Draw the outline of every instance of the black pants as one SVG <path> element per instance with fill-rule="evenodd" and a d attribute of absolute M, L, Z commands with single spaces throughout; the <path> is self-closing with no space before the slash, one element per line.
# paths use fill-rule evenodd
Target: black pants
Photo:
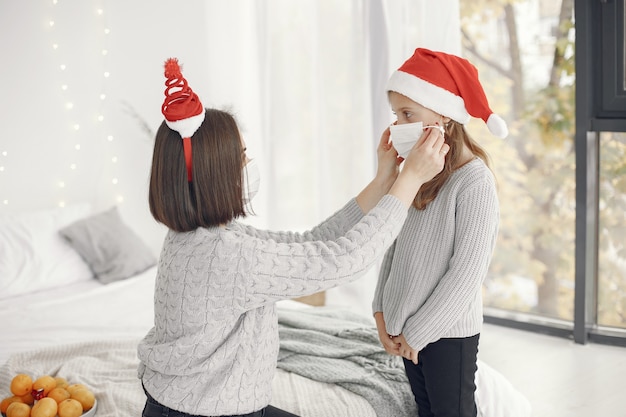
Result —
<path fill-rule="evenodd" d="M 146 403 L 141 417 L 203 417 L 189 414 L 171 409 L 159 403 L 145 391 L 147 398 Z M 224 417 L 298 417 L 295 415 L 272 406 L 268 406 L 265 408 L 249 414 L 233 416 L 221 416 Z"/>
<path fill-rule="evenodd" d="M 417 365 L 408 360 L 404 359 L 404 366 L 417 404 L 419 417 L 477 417 L 477 411 L 474 394 L 476 389 L 475 380 L 475 375 L 477 368 L 477 359 L 479 335 L 466 338 L 453 338 L 441 339 L 426 346 L 423 350 L 419 352 Z"/>

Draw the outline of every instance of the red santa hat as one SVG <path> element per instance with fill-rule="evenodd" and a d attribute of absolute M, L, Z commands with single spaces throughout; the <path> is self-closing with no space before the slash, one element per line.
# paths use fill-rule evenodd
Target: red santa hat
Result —
<path fill-rule="evenodd" d="M 177 58 L 170 58 L 166 60 L 164 67 L 164 73 L 166 80 L 165 98 L 162 107 L 162 112 L 165 117 L 167 125 L 173 130 L 177 131 L 181 136 L 183 140 L 183 146 L 188 177 L 188 181 L 192 182 L 192 165 L 191 138 L 203 122 L 205 117 L 205 110 L 199 98 L 188 85 L 186 80 L 183 76 Z"/>
<path fill-rule="evenodd" d="M 478 77 L 478 71 L 468 60 L 453 55 L 421 48 L 417 48 L 412 56 L 396 71 L 391 76 L 387 85 L 387 91 L 394 91 L 403 95 L 431 110 L 444 116 L 449 117 L 459 123 L 465 124 L 470 120 L 470 116 L 482 119 L 486 124 L 491 133 L 498 137 L 503 138 L 509 134 L 505 121 L 490 109 L 487 99 Z"/>

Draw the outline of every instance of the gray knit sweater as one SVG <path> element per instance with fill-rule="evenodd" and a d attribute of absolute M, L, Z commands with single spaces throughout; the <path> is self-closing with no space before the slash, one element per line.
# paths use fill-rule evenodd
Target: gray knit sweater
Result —
<path fill-rule="evenodd" d="M 372 266 L 396 238 L 408 212 L 397 198 L 387 195 L 365 217 L 354 199 L 318 226 L 306 233 L 276 232 L 262 231 L 234 221 L 226 228 L 202 228 L 186 233 L 167 232 L 159 262 L 154 296 L 155 324 L 138 346 L 139 367 L 138 374 L 148 392 L 163 405 L 194 415 L 211 416 L 245 414 L 261 409 L 269 404 L 279 345 L 275 302 L 324 290 L 353 280 Z"/>
<path fill-rule="evenodd" d="M 411 347 L 419 351 L 427 345 L 441 338 L 468 337 L 479 333 L 482 326 L 482 284 L 487 273 L 496 240 L 499 221 L 499 207 L 493 175 L 481 159 L 477 158 L 455 171 L 433 201 L 423 210 L 409 209 L 408 217 L 397 239 L 384 256 L 372 306 L 374 312 L 383 311 L 387 332 L 392 335 L 403 334 Z"/>

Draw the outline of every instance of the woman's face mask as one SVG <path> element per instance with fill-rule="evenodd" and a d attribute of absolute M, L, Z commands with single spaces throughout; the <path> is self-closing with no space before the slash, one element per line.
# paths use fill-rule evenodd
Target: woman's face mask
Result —
<path fill-rule="evenodd" d="M 253 158 L 244 166 L 243 171 L 243 186 L 242 184 L 243 199 L 245 204 L 249 204 L 254 197 L 257 193 L 259 189 L 260 181 L 260 172 L 255 160 Z"/>
<path fill-rule="evenodd" d="M 399 124 L 391 125 L 390 128 L 391 138 L 392 144 L 398 153 L 399 156 L 406 159 L 410 151 L 422 135 L 425 128 L 429 128 L 434 127 L 440 129 L 443 135 L 444 129 L 440 126 L 426 126 L 424 127 L 422 122 L 417 122 L 415 123 Z"/>

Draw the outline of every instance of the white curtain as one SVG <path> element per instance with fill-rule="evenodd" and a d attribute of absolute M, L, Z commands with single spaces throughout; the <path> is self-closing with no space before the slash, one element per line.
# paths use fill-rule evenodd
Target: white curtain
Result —
<path fill-rule="evenodd" d="M 257 157 L 261 171 L 261 189 L 254 202 L 255 216 L 247 221 L 257 226 L 274 229 L 306 230 L 333 213 L 365 186 L 375 173 L 375 148 L 382 131 L 393 119 L 387 104 L 384 86 L 389 75 L 419 46 L 459 53 L 460 47 L 458 0 L 429 1 L 425 0 L 265 0 L 239 0 L 226 2 L 211 1 L 207 9 L 207 24 L 209 40 L 208 61 L 211 74 L 205 105 L 229 106 L 238 116 L 251 157 Z M 368 315 L 377 275 L 376 268 L 357 281 L 327 292 L 327 304 L 349 306 Z"/>
<path fill-rule="evenodd" d="M 392 120 L 384 90 L 387 77 L 419 46 L 455 51 L 460 50 L 458 0 L 209 0 L 139 0 L 131 2 L 66 0 L 59 2 L 40 2 L 34 9 L 25 2 L 0 2 L 0 36 L 21 41 L 0 43 L 0 51 L 12 60 L 0 72 L 7 81 L 5 95 L 12 98 L 0 105 L 7 123 L 0 144 L 0 212 L 40 209 L 87 201 L 98 211 L 119 204 L 124 218 L 158 253 L 166 229 L 152 220 L 146 202 L 153 133 L 162 121 L 160 110 L 163 91 L 162 63 L 170 55 L 181 59 L 185 75 L 206 106 L 232 109 L 237 115 L 251 155 L 257 158 L 262 172 L 261 189 L 253 204 L 258 216 L 248 220 L 257 226 L 278 229 L 306 230 L 336 211 L 371 179 L 375 172 L 375 147 L 382 131 Z M 350 306 L 368 313 L 376 278 L 375 270 L 356 282 L 328 292 L 328 303 Z M 24 86 L 37 93 L 23 95 Z"/>

